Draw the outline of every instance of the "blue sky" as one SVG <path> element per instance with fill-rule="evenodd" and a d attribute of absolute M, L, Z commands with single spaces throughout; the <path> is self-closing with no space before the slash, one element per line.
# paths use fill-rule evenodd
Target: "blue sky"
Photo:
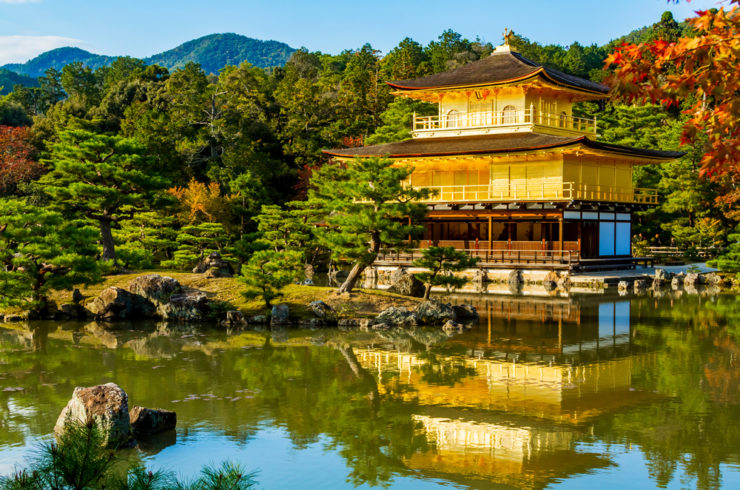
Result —
<path fill-rule="evenodd" d="M 505 26 L 533 40 L 566 45 L 576 40 L 582 44 L 603 43 L 637 28 L 657 21 L 664 10 L 671 10 L 679 21 L 691 15 L 693 11 L 718 6 L 718 0 L 681 1 L 678 5 L 661 0 L 445 0 L 371 0 L 362 2 L 329 0 L 125 0 L 0 0 L 0 64 L 24 61 L 46 50 L 65 45 L 75 45 L 96 53 L 143 57 L 169 49 L 187 40 L 217 32 L 234 32 L 260 39 L 275 39 L 291 45 L 331 53 L 358 47 L 367 42 L 385 53 L 407 36 L 425 44 L 449 27 L 472 39 L 476 37 L 498 44 Z"/>

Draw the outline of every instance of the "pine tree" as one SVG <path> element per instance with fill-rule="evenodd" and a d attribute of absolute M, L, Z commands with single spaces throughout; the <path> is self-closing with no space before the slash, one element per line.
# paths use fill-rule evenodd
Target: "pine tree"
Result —
<path fill-rule="evenodd" d="M 104 261 L 115 260 L 115 244 L 111 230 L 123 220 L 132 218 L 137 213 L 156 206 L 159 192 L 166 187 L 166 182 L 149 168 L 141 146 L 133 141 L 116 136 L 103 135 L 80 129 L 65 131 L 59 134 L 60 141 L 53 145 L 49 161 L 50 171 L 38 181 L 38 187 L 52 199 L 53 203 L 67 214 L 92 220 L 98 223 L 103 251 L 101 257 Z"/>
<path fill-rule="evenodd" d="M 176 238 L 178 247 L 175 252 L 172 260 L 163 261 L 161 265 L 166 268 L 172 267 L 178 269 L 185 269 L 193 266 L 200 261 L 213 252 L 218 252 L 222 254 L 228 241 L 228 237 L 225 232 L 223 225 L 219 223 L 201 223 L 194 225 L 189 225 L 182 227 Z"/>
<path fill-rule="evenodd" d="M 262 297 L 267 308 L 271 308 L 271 301 L 281 296 L 281 289 L 286 286 L 300 279 L 303 272 L 301 254 L 293 251 L 262 250 L 254 253 L 248 263 L 242 266 L 242 275 L 240 279 L 247 287 L 243 294 L 248 298 Z"/>
<path fill-rule="evenodd" d="M 94 283 L 100 280 L 100 269 L 95 259 L 98 251 L 95 242 L 96 230 L 81 220 L 68 221 L 59 213 L 27 204 L 19 200 L 0 200 L 0 307 L 19 306 L 34 313 L 44 310 L 47 302 L 47 295 L 50 290 L 71 289 L 74 285 Z"/>
<path fill-rule="evenodd" d="M 425 284 L 425 288 L 424 299 L 429 299 L 432 286 L 447 286 L 455 289 L 463 286 L 468 280 L 463 277 L 458 277 L 451 274 L 452 272 L 459 271 L 475 266 L 477 259 L 471 257 L 464 251 L 459 251 L 452 247 L 430 247 L 423 250 L 423 256 L 413 262 L 413 266 L 427 269 L 427 272 L 417 273 L 413 275 Z"/>
<path fill-rule="evenodd" d="M 403 184 L 413 171 L 412 167 L 394 165 L 392 160 L 378 158 L 352 159 L 344 164 L 327 164 L 315 173 L 311 181 L 312 187 L 309 191 L 309 204 L 324 210 L 325 226 L 318 227 L 320 243 L 331 251 L 334 259 L 351 261 L 353 266 L 346 280 L 339 288 L 339 292 L 350 292 L 366 267 L 373 263 L 382 248 L 404 249 L 412 245 L 409 239 L 418 236 L 424 228 L 417 224 L 426 214 L 426 206 L 415 201 L 427 196 L 429 191 L 410 188 Z"/>

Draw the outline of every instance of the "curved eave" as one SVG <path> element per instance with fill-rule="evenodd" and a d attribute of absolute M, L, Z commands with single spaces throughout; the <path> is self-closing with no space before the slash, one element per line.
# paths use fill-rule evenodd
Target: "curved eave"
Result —
<path fill-rule="evenodd" d="M 472 149 L 449 151 L 413 152 L 394 153 L 384 152 L 355 155 L 343 153 L 341 149 L 333 149 L 321 150 L 325 154 L 332 157 L 345 159 L 382 157 L 387 158 L 414 158 L 468 155 L 479 155 L 549 150 L 580 145 L 598 151 L 623 155 L 641 159 L 648 160 L 653 163 L 659 163 L 679 158 L 685 154 L 684 152 L 660 152 L 656 150 L 645 150 L 618 145 L 614 145 L 592 141 L 584 136 L 570 140 L 544 145 L 533 145 L 496 149 L 487 148 L 483 149 Z"/>
<path fill-rule="evenodd" d="M 386 84 L 395 89 L 413 92 L 425 90 L 450 90 L 471 89 L 489 86 L 494 86 L 505 85 L 525 81 L 539 76 L 548 82 L 555 85 L 591 95 L 599 97 L 608 97 L 608 90 L 603 92 L 589 89 L 557 79 L 548 73 L 544 67 L 540 67 L 535 70 L 527 74 L 517 77 L 502 80 L 463 84 L 420 86 L 407 86 L 391 81 L 385 81 Z"/>

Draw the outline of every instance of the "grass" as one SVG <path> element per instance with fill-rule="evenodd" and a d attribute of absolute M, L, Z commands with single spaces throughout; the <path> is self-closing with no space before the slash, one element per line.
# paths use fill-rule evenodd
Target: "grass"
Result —
<path fill-rule="evenodd" d="M 391 306 L 400 306 L 412 308 L 422 300 L 376 290 L 357 290 L 350 295 L 337 296 L 336 288 L 312 286 L 290 285 L 283 289 L 283 296 L 273 301 L 273 304 L 287 303 L 291 311 L 291 315 L 299 319 L 312 317 L 307 304 L 320 299 L 336 309 L 341 317 L 373 316 Z M 239 310 L 247 316 L 269 313 L 261 299 L 248 300 L 242 294 L 244 288 L 237 278 L 205 278 L 203 274 L 196 274 L 187 272 L 163 270 L 152 270 L 105 276 L 102 283 L 79 288 L 86 301 L 90 301 L 101 293 L 106 288 L 115 286 L 126 289 L 134 278 L 147 274 L 156 274 L 173 277 L 187 290 L 204 292 L 211 300 L 225 302 L 229 309 Z M 72 291 L 53 291 L 49 297 L 59 305 L 72 302 Z"/>

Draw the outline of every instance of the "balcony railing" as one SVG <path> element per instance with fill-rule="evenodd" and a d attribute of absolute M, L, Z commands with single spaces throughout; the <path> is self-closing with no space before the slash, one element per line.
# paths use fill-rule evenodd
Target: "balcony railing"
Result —
<path fill-rule="evenodd" d="M 522 183 L 478 185 L 424 186 L 413 186 L 432 190 L 432 195 L 423 202 L 438 203 L 493 202 L 558 200 L 567 200 L 600 201 L 645 204 L 658 204 L 657 189 L 611 187 L 567 182 L 565 183 Z"/>
<path fill-rule="evenodd" d="M 596 134 L 596 118 L 592 119 L 576 117 L 565 114 L 553 114 L 540 112 L 534 109 L 519 111 L 502 111 L 458 113 L 445 115 L 425 116 L 413 116 L 413 132 L 420 132 L 441 131 L 480 128 L 502 128 L 531 127 L 536 125 L 573 131 L 590 134 Z"/>

